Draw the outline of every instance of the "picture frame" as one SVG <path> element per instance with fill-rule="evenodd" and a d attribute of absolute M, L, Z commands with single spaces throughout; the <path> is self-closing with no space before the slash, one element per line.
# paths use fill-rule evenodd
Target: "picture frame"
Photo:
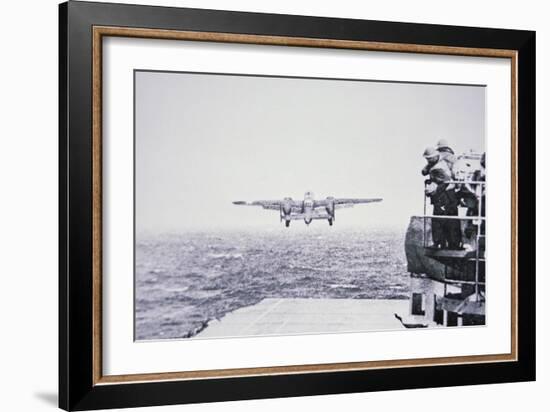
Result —
<path fill-rule="evenodd" d="M 70 1 L 59 6 L 59 326 L 59 406 L 66 410 L 83 410 L 329 394 L 526 381 L 535 380 L 535 32 L 527 31 L 282 15 Z M 103 120 L 107 116 L 102 79 L 103 40 L 113 38 L 162 40 L 283 47 L 396 53 L 400 54 L 504 59 L 510 61 L 510 118 L 500 119 L 510 127 L 512 147 L 509 162 L 511 173 L 510 221 L 511 237 L 510 353 L 422 357 L 403 359 L 360 360 L 344 362 L 272 364 L 267 366 L 185 370 L 113 375 L 104 373 L 104 328 L 106 323 L 103 292 L 104 220 L 103 189 L 109 177 L 102 168 Z"/>

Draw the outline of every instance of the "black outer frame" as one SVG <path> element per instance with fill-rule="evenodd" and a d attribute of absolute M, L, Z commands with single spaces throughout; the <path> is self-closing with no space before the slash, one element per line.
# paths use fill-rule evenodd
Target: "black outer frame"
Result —
<path fill-rule="evenodd" d="M 524 381 L 535 380 L 535 32 L 526 31 L 357 20 L 145 6 L 70 1 L 59 6 L 59 407 L 68 410 L 83 410 L 312 395 Z M 92 338 L 92 25 L 133 27 L 297 37 L 516 50 L 518 54 L 518 200 L 518 362 L 513 362 L 396 368 L 358 371 L 297 374 L 163 382 L 93 385 Z"/>

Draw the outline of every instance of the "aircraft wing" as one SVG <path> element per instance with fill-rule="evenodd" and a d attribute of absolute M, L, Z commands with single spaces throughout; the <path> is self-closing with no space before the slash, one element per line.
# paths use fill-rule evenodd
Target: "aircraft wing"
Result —
<path fill-rule="evenodd" d="M 272 210 L 280 210 L 282 206 L 284 206 L 289 201 L 281 200 L 258 200 L 256 201 L 235 201 L 232 203 L 236 205 L 255 206 L 259 206 L 265 209 Z M 291 201 L 291 206 L 293 209 L 301 206 L 296 201 Z"/>
<path fill-rule="evenodd" d="M 382 198 L 336 198 L 332 199 L 324 199 L 315 201 L 315 207 L 326 207 L 330 202 L 334 202 L 335 208 L 341 208 L 352 207 L 356 204 L 364 204 L 376 202 L 379 202 L 383 200 Z"/>
<path fill-rule="evenodd" d="M 375 202 L 379 202 L 383 200 L 382 198 L 335 198 L 334 201 L 335 205 L 362 204 L 372 203 Z"/>

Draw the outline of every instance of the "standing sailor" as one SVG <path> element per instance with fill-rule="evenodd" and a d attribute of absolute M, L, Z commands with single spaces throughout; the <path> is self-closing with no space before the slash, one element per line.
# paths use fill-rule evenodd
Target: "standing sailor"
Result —
<path fill-rule="evenodd" d="M 477 185 L 476 192 L 478 195 L 478 199 L 481 204 L 482 205 L 478 206 L 481 217 L 485 218 L 486 202 L 486 185 L 478 183 Z M 481 155 L 480 164 L 480 169 L 476 170 L 473 176 L 473 180 L 479 182 L 485 182 L 486 178 L 486 156 L 485 152 Z M 485 221 L 483 220 L 477 223 L 481 225 L 480 234 L 483 235 L 480 239 L 480 243 L 479 247 L 483 252 L 485 249 Z"/>
<path fill-rule="evenodd" d="M 433 206 L 433 216 L 458 216 L 458 199 L 454 190 L 454 186 L 448 184 L 452 179 L 452 173 L 448 163 L 439 151 L 432 147 L 427 147 L 423 155 L 428 164 L 422 169 L 422 174 L 430 176 L 425 182 L 425 193 L 430 199 Z M 461 239 L 460 221 L 456 219 L 446 219 L 432 218 L 432 235 L 435 248 L 439 248 L 460 249 Z"/>

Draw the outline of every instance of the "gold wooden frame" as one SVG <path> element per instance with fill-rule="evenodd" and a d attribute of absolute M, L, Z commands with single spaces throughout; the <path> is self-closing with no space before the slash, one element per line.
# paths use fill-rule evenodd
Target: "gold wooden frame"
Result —
<path fill-rule="evenodd" d="M 518 260 L 517 195 L 518 191 L 517 110 L 517 51 L 510 50 L 474 48 L 341 40 L 203 32 L 118 27 L 93 26 L 93 116 L 92 157 L 93 205 L 93 385 L 175 380 L 206 379 L 267 375 L 330 372 L 390 368 L 518 361 L 518 309 L 517 305 L 518 285 Z M 103 375 L 102 370 L 102 189 L 102 40 L 104 36 L 196 41 L 325 48 L 448 55 L 507 58 L 511 60 L 511 131 L 512 153 L 511 160 L 512 200 L 511 284 L 511 354 L 502 354 L 462 356 L 321 364 L 192 371 L 153 373 L 122 375 Z"/>

